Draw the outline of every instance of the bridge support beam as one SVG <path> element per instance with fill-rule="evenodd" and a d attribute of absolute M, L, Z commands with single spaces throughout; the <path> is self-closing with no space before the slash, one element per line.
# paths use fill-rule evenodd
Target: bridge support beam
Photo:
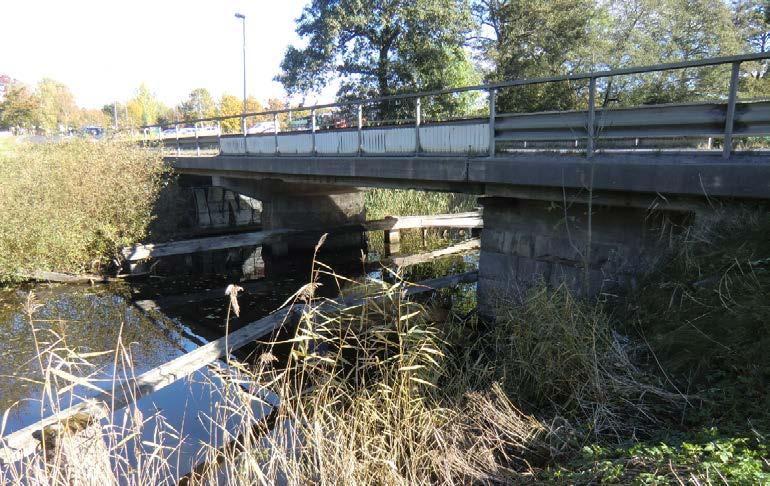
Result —
<path fill-rule="evenodd" d="M 262 202 L 262 225 L 264 230 L 279 229 L 295 229 L 321 232 L 331 228 L 364 223 L 366 219 L 364 203 L 364 193 L 355 188 L 312 184 L 286 183 L 276 180 L 262 179 L 258 180 L 221 177 L 213 177 L 212 183 L 258 199 Z M 318 242 L 317 233 L 307 235 L 293 235 L 264 246 L 270 256 L 281 256 L 293 250 L 301 251 L 313 249 Z M 362 232 L 348 232 L 330 235 L 324 245 L 325 249 L 361 248 L 366 243 Z"/>
<path fill-rule="evenodd" d="M 539 283 L 554 287 L 564 285 L 574 292 L 584 296 L 592 297 L 621 288 L 632 288 L 636 286 L 638 277 L 651 270 L 670 247 L 675 233 L 687 219 L 688 213 L 656 210 L 653 214 L 645 209 L 591 205 L 580 203 L 567 205 L 553 202 L 495 197 L 487 197 L 480 200 L 484 207 L 478 289 L 479 313 L 486 318 L 494 318 L 498 306 L 520 302 L 530 287 Z"/>

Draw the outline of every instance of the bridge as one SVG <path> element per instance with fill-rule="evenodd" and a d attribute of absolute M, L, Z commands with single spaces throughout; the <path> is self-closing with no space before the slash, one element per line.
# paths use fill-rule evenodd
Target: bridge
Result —
<path fill-rule="evenodd" d="M 364 221 L 363 189 L 369 187 L 406 188 L 478 194 L 484 207 L 479 280 L 480 310 L 492 313 L 493 295 L 512 298 L 538 278 L 556 286 L 563 283 L 592 294 L 618 286 L 634 286 L 638 276 L 651 269 L 667 247 L 670 235 L 720 200 L 762 202 L 770 197 L 770 100 L 738 99 L 742 65 L 770 58 L 770 53 L 763 53 L 498 83 L 196 120 L 183 130 L 153 126 L 162 145 L 174 152 L 166 158 L 179 173 L 210 177 L 213 184 L 262 200 L 264 229 L 319 229 Z M 724 77 L 725 92 L 719 97 L 701 102 L 634 106 L 612 101 L 612 81 L 623 78 L 639 84 L 691 69 L 708 69 Z M 582 110 L 523 113 L 506 111 L 500 103 L 508 91 L 551 83 L 568 83 L 587 106 Z M 451 118 L 435 116 L 430 103 L 464 96 L 472 100 L 472 113 Z M 245 126 L 256 121 L 261 133 L 222 134 L 221 122 L 236 118 Z M 396 120 L 370 119 L 378 113 L 399 113 Z M 307 246 L 312 242 L 290 241 L 290 245 Z"/>

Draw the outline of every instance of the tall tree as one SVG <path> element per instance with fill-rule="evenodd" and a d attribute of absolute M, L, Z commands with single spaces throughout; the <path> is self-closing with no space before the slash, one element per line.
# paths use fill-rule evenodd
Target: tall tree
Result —
<path fill-rule="evenodd" d="M 477 46 L 485 63 L 490 67 L 487 77 L 489 81 L 496 81 L 551 76 L 568 72 L 579 66 L 578 53 L 582 52 L 591 41 L 590 26 L 597 9 L 594 0 L 478 0 L 474 5 L 474 13 L 480 26 Z M 501 110 L 524 111 L 535 111 L 574 108 L 577 102 L 577 93 L 569 83 L 549 83 L 501 90 L 498 103 Z"/>
<path fill-rule="evenodd" d="M 47 78 L 43 78 L 39 83 L 37 89 L 37 95 L 39 99 L 39 118 L 41 127 L 49 133 L 58 131 L 76 126 L 79 121 L 80 111 L 75 102 L 74 97 L 67 86 L 60 82 Z"/>
<path fill-rule="evenodd" d="M 191 121 L 195 119 L 211 117 L 215 116 L 216 112 L 216 106 L 208 90 L 204 88 L 196 88 L 189 94 L 188 99 L 181 103 L 179 107 L 179 111 L 185 121 Z"/>
<path fill-rule="evenodd" d="M 2 101 L 0 101 L 0 128 L 31 128 L 38 123 L 37 117 L 39 113 L 39 100 L 35 94 L 29 87 L 19 82 L 9 82 L 5 87 L 5 95 Z"/>
<path fill-rule="evenodd" d="M 165 109 L 162 104 L 143 82 L 137 90 L 135 96 L 127 102 L 127 108 L 130 120 L 132 125 L 151 125 L 157 123 L 159 114 Z"/>
<path fill-rule="evenodd" d="M 229 116 L 242 114 L 244 107 L 242 99 L 230 94 L 223 94 L 219 101 L 217 110 L 218 116 Z M 221 127 L 224 133 L 239 133 L 241 130 L 241 118 L 232 118 L 220 121 Z M 251 95 L 246 101 L 246 112 L 251 113 L 264 111 L 264 108 L 258 100 Z"/>
<path fill-rule="evenodd" d="M 312 0 L 298 20 L 297 33 L 308 43 L 306 48 L 289 47 L 281 65 L 282 72 L 276 77 L 290 94 L 306 93 L 326 87 L 333 78 L 340 81 L 339 98 L 382 96 L 407 91 L 429 90 L 467 84 L 473 80 L 475 74 L 464 48 L 466 35 L 471 30 L 472 24 L 469 5 L 466 0 Z M 463 108 L 455 98 L 449 98 L 444 102 L 446 110 L 457 110 Z M 380 111 L 393 112 L 397 107 L 387 104 L 380 104 Z"/>
<path fill-rule="evenodd" d="M 607 63 L 615 67 L 693 60 L 739 53 L 743 50 L 727 4 L 722 0 L 609 0 L 606 5 L 613 28 L 604 34 L 609 40 L 609 48 L 603 55 Z M 723 96 L 726 92 L 729 79 L 729 67 L 686 69 L 645 75 L 621 77 L 614 80 L 613 95 L 623 104 L 657 103 L 676 102 Z"/>

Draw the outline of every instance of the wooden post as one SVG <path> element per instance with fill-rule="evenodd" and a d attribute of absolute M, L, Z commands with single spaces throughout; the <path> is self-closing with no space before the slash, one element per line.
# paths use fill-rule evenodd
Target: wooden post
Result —
<path fill-rule="evenodd" d="M 357 107 L 357 131 L 358 135 L 357 150 L 358 155 L 360 156 L 362 152 L 362 134 L 363 120 L 362 105 L 359 104 Z"/>
<path fill-rule="evenodd" d="M 180 147 L 179 136 L 178 124 L 179 123 L 175 124 L 176 145 L 177 156 L 181 155 L 181 151 Z"/>
<path fill-rule="evenodd" d="M 312 144 L 311 153 L 314 154 L 316 153 L 316 132 L 317 128 L 316 121 L 316 111 L 314 108 L 311 112 L 311 130 Z"/>
<path fill-rule="evenodd" d="M 488 151 L 490 157 L 494 157 L 496 152 L 495 137 L 495 128 L 496 106 L 496 89 L 490 89 L 489 94 L 489 147 Z"/>
<path fill-rule="evenodd" d="M 397 230 L 384 230 L 384 242 L 385 254 L 389 255 L 393 253 L 398 253 L 400 250 L 400 232 Z"/>
<path fill-rule="evenodd" d="M 421 98 L 416 98 L 415 117 L 416 115 L 415 122 L 415 152 L 419 154 L 421 150 L 420 137 L 421 113 Z"/>
<path fill-rule="evenodd" d="M 595 148 L 595 108 L 596 86 L 596 78 L 591 77 L 589 81 L 588 117 L 587 120 L 587 139 L 586 156 L 589 158 L 593 157 Z"/>
<path fill-rule="evenodd" d="M 733 147 L 733 137 L 734 119 L 740 69 L 740 62 L 733 62 L 732 67 L 726 116 L 725 123 L 723 157 L 728 159 L 731 155 Z"/>

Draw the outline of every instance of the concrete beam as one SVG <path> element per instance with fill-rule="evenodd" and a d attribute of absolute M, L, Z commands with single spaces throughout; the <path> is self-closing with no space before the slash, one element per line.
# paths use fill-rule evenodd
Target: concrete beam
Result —
<path fill-rule="evenodd" d="M 493 186 L 499 191 L 503 188 L 536 188 L 584 190 L 592 187 L 594 192 L 696 197 L 701 199 L 715 197 L 763 200 L 770 200 L 770 154 L 761 151 L 736 153 L 726 160 L 719 152 L 667 151 L 598 152 L 590 161 L 580 154 L 549 152 L 508 153 L 497 157 L 409 156 L 329 157 L 267 156 L 172 157 L 168 159 L 180 173 L 248 179 L 277 179 L 287 182 L 301 182 L 340 186 L 406 188 L 483 194 Z"/>

